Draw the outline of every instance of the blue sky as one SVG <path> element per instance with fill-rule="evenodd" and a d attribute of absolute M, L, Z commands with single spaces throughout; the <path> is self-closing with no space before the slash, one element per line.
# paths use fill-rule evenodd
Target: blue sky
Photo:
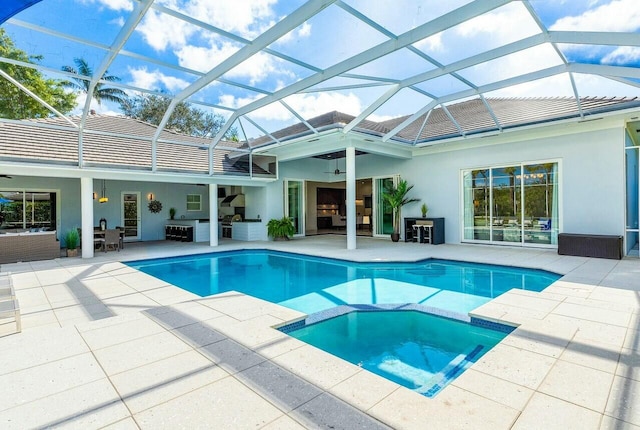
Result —
<path fill-rule="evenodd" d="M 156 0 L 155 4 L 183 13 L 229 33 L 232 37 L 216 34 L 153 9 L 148 12 L 125 45 L 125 51 L 198 72 L 205 73 L 244 45 L 240 40 L 252 40 L 305 2 L 298 0 Z M 42 65 L 58 71 L 63 65 L 72 65 L 74 57 L 83 57 L 94 67 L 98 67 L 106 51 L 90 44 L 110 45 L 133 10 L 135 2 L 128 0 L 44 0 L 13 18 L 92 42 L 87 45 L 43 34 L 10 22 L 3 25 L 19 47 L 30 53 L 44 55 Z M 352 15 L 344 8 L 332 5 L 274 43 L 270 49 L 295 58 L 315 68 L 326 68 L 388 40 L 388 36 Z M 516 1 L 416 43 L 414 47 L 444 65 L 478 54 L 489 49 L 539 33 L 540 29 L 522 2 Z M 640 32 L 640 0 L 531 0 L 530 4 L 548 30 Z M 344 0 L 345 4 L 395 35 L 399 35 L 466 4 L 469 0 Z M 303 93 L 287 97 L 284 101 L 306 119 L 333 110 L 357 115 L 386 91 L 389 85 L 342 90 L 320 91 L 315 90 L 353 84 L 376 84 L 375 80 L 335 77 Z M 225 80 L 272 92 L 312 75 L 314 71 L 262 51 L 225 74 Z M 177 70 L 120 53 L 108 69 L 128 86 L 175 94 L 199 78 L 197 74 Z M 459 71 L 460 76 L 479 86 L 562 63 L 551 45 L 542 45 L 506 57 Z M 470 88 L 462 81 L 449 75 L 415 85 L 420 91 L 404 89 L 373 113 L 370 119 L 377 120 L 411 114 L 430 102 L 433 96 L 440 97 Z M 404 49 L 354 69 L 351 73 L 382 78 L 403 79 L 437 67 L 414 52 Z M 640 67 L 640 49 L 633 47 L 601 46 L 559 46 L 569 61 Z M 212 110 L 227 116 L 235 109 L 264 97 L 262 93 L 216 81 L 194 95 L 191 100 L 229 108 Z M 568 75 L 564 74 L 494 91 L 486 96 L 573 96 Z M 640 96 L 639 88 L 599 77 L 575 74 L 576 84 L 580 95 L 609 96 Z M 270 132 L 299 120 L 277 102 L 248 115 Z M 93 107 L 100 112 L 119 113 L 117 106 L 107 104 Z M 245 121 L 246 134 L 254 136 L 261 133 Z"/>

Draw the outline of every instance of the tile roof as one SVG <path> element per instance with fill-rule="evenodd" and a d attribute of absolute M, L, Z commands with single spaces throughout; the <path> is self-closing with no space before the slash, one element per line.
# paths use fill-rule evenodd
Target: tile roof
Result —
<path fill-rule="evenodd" d="M 497 125 L 482 100 L 478 98 L 446 106 L 446 108 L 459 125 L 465 135 L 540 123 L 580 117 L 580 113 L 575 97 L 551 97 L 549 98 L 489 98 L 485 99 L 499 123 Z M 397 134 L 397 138 L 418 143 L 445 139 L 460 136 L 460 132 L 441 106 L 433 110 L 421 132 L 426 115 L 422 115 Z M 636 97 L 584 97 L 579 99 L 584 116 L 640 106 L 640 99 Z M 381 123 L 390 130 L 409 117 L 405 116 Z"/>
<path fill-rule="evenodd" d="M 91 115 L 87 117 L 83 136 L 83 158 L 86 165 L 127 167 L 129 168 L 150 170 L 152 161 L 151 146 L 151 139 L 156 131 L 156 126 L 123 116 Z M 5 122 L 0 122 L 0 159 L 5 159 L 66 164 L 78 164 L 78 131 L 62 118 L 52 118 Z M 162 130 L 157 146 L 157 170 L 196 173 L 208 173 L 208 152 L 206 148 L 213 139 L 184 135 L 168 130 Z M 240 162 L 230 155 L 237 154 L 229 149 L 214 149 L 214 173 L 245 176 L 249 174 L 247 160 Z M 242 142 L 223 141 L 220 146 L 235 148 L 242 148 Z M 265 170 L 254 164 L 254 174 L 269 174 Z M 70 117 L 74 123 L 79 124 L 79 117 Z M 201 146 L 180 145 L 172 142 L 187 143 Z"/>
<path fill-rule="evenodd" d="M 433 109 L 424 125 L 426 115 L 420 116 L 391 139 L 395 141 L 422 143 L 484 132 L 581 116 L 575 98 L 560 97 L 556 98 L 495 98 L 486 100 L 497 120 L 498 125 L 480 98 L 445 106 L 460 128 L 456 127 L 442 107 Z M 155 125 L 122 116 L 88 115 L 83 135 L 83 155 L 85 164 L 95 166 L 113 166 L 151 170 L 151 139 L 156 131 Z M 61 118 L 53 118 L 0 122 L 0 159 L 65 164 L 78 164 L 78 131 Z M 157 147 L 157 170 L 208 174 L 208 151 L 204 149 L 211 143 L 211 139 L 184 135 L 170 130 L 162 130 Z M 214 149 L 214 173 L 247 176 L 249 167 L 248 158 L 241 150 L 247 148 L 247 143 L 224 141 L 219 145 L 240 150 L 218 148 Z M 580 99 L 583 115 L 588 116 L 609 111 L 640 107 L 640 99 L 636 97 L 586 97 Z M 318 131 L 342 128 L 353 120 L 354 116 L 335 111 L 307 120 L 309 124 Z M 410 117 L 405 116 L 379 122 L 364 120 L 353 131 L 382 137 Z M 272 133 L 277 139 L 284 141 L 314 134 L 304 123 L 298 123 Z M 249 141 L 249 147 L 254 148 L 274 142 L 268 135 Z M 264 175 L 271 174 L 254 162 L 253 174 Z M 72 117 L 72 122 L 79 123 L 79 118 Z"/>
<path fill-rule="evenodd" d="M 581 115 L 575 98 L 567 97 L 555 97 L 553 98 L 501 98 L 485 99 L 499 123 L 496 123 L 482 100 L 478 98 L 446 106 L 447 110 L 456 121 L 462 132 L 455 125 L 442 107 L 433 109 L 425 125 L 426 114 L 419 117 L 393 137 L 392 140 L 419 143 L 439 140 L 478 133 L 576 117 Z M 640 99 L 636 97 L 585 97 L 580 99 L 583 114 L 587 116 L 599 113 L 635 107 L 640 107 Z M 356 117 L 335 111 L 308 120 L 309 124 L 320 131 L 332 128 L 342 128 Z M 388 133 L 410 116 L 404 116 L 380 122 L 364 120 L 355 127 L 354 131 L 382 136 Z M 278 139 L 285 140 L 314 133 L 301 122 L 272 133 Z M 267 135 L 249 142 L 252 148 L 274 142 Z"/>

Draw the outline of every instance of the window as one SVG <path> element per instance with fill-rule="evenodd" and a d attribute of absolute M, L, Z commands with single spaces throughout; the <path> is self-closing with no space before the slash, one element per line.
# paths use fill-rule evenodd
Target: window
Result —
<path fill-rule="evenodd" d="M 48 230 L 55 230 L 56 222 L 56 192 L 44 192 L 25 190 L 0 190 L 0 229 L 25 229 Z"/>
<path fill-rule="evenodd" d="M 558 199 L 558 162 L 523 164 L 510 166 L 492 167 L 463 171 L 463 240 L 502 243 L 556 245 L 559 228 Z"/>
<path fill-rule="evenodd" d="M 188 194 L 187 197 L 187 205 L 186 207 L 187 211 L 201 211 L 201 195 L 197 194 Z"/>

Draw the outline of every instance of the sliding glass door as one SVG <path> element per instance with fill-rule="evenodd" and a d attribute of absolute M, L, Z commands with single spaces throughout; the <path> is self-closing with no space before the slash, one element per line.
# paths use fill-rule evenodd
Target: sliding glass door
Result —
<path fill-rule="evenodd" d="M 558 181 L 558 162 L 548 162 L 484 168 L 462 171 L 463 201 L 463 240 L 499 243 L 552 245 L 556 245 L 559 228 Z"/>
<path fill-rule="evenodd" d="M 292 218 L 295 229 L 295 236 L 304 235 L 305 231 L 304 222 L 304 181 L 298 180 L 284 180 L 285 194 L 285 216 Z"/>
<path fill-rule="evenodd" d="M 393 210 L 383 198 L 383 193 L 386 188 L 394 186 L 397 182 L 396 177 L 383 177 L 381 178 L 373 178 L 373 196 L 374 206 L 373 210 L 374 226 L 374 235 L 379 236 L 388 235 L 393 233 Z"/>

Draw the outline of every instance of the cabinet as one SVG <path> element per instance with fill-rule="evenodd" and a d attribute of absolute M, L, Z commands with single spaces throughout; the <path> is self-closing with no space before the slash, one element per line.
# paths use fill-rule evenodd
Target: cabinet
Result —
<path fill-rule="evenodd" d="M 165 236 L 166 240 L 170 240 L 188 242 L 193 242 L 193 226 L 173 225 L 165 225 Z"/>
<path fill-rule="evenodd" d="M 445 243 L 445 229 L 444 218 L 404 218 L 405 242 L 412 241 L 413 237 L 413 226 L 417 220 L 424 220 L 433 222 L 432 236 L 432 244 L 436 245 Z"/>
<path fill-rule="evenodd" d="M 318 204 L 316 209 L 317 211 L 317 229 L 330 229 L 333 227 L 332 222 L 332 215 L 339 215 L 339 205 L 335 204 Z"/>

